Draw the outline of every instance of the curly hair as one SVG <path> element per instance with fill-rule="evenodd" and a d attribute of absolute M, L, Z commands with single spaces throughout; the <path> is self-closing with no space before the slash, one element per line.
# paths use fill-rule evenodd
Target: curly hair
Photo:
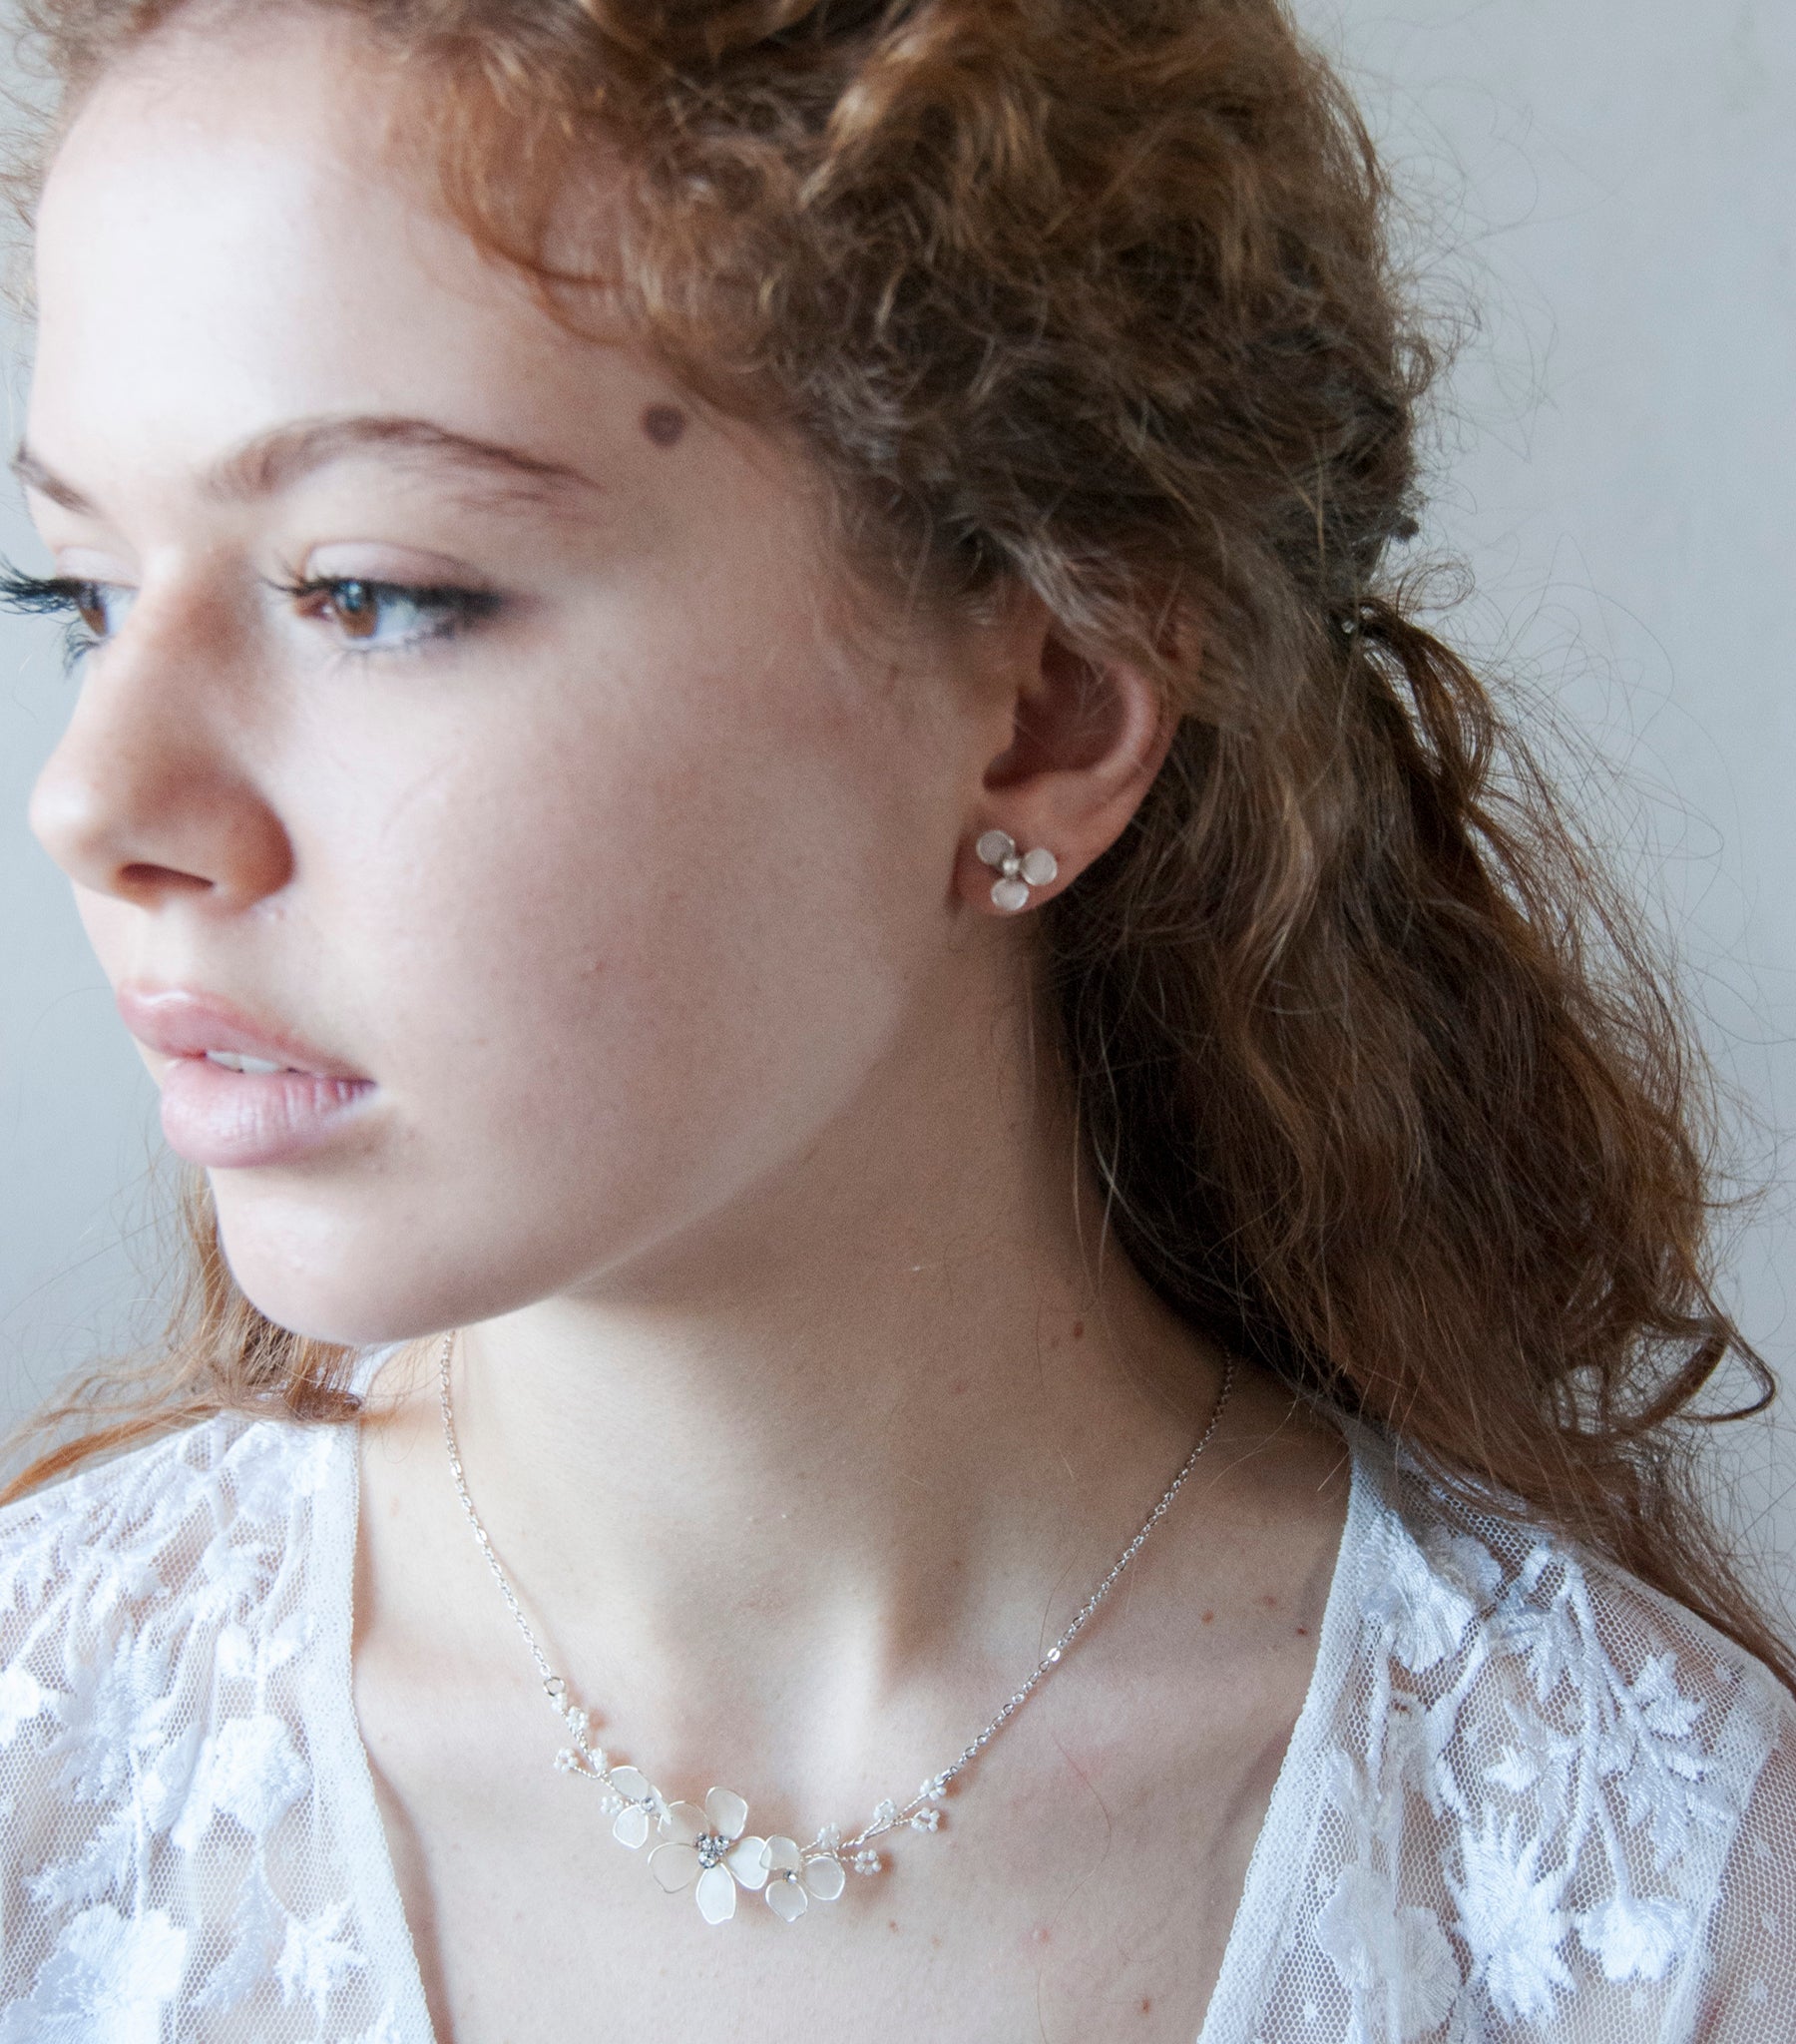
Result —
<path fill-rule="evenodd" d="M 478 245 L 527 275 L 572 330 L 621 319 L 704 397 L 796 436 L 831 487 L 846 548 L 875 575 L 948 606 L 1028 587 L 1077 649 L 1145 666 L 1178 720 L 1170 756 L 1123 837 L 1044 912 L 1047 979 L 1111 1227 L 1154 1287 L 1195 1325 L 1325 1402 L 1387 1430 L 1465 1491 L 1558 1525 L 1704 1616 L 1796 1684 L 1796 1667 L 1699 1505 L 1691 1423 L 1699 1393 L 1730 1357 L 1769 1399 L 1772 1379 L 1715 1298 L 1711 1251 L 1713 1117 L 1704 1065 L 1636 916 L 1567 819 L 1501 692 L 1425 626 L 1389 555 L 1416 528 L 1418 411 L 1436 364 L 1390 254 L 1391 192 L 1354 103 L 1273 0 L 293 0 L 353 20 L 397 68 L 402 137 Z M 154 1428 L 231 1404 L 347 1417 L 346 1356 L 269 1324 L 233 1286 L 203 1186 L 193 1185 L 194 1281 L 172 1337 L 149 1364 L 100 1371 L 45 1416 L 89 1429 L 36 1460 L 15 1491 Z M 243 10 L 231 0 L 32 0 L 31 18 L 72 106 L 122 52 L 175 26 L 197 33 Z M 601 166 L 611 199 L 603 256 L 568 232 L 569 197 Z"/>

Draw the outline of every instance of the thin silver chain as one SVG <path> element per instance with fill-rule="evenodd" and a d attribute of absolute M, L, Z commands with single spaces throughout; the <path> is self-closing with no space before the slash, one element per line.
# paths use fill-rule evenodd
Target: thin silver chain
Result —
<path fill-rule="evenodd" d="M 1235 1361 L 1226 1359 L 1222 1383 L 1205 1429 L 1143 1523 L 1024 1683 L 948 1767 L 935 1776 L 908 1802 L 883 1802 L 873 1820 L 833 1849 L 852 1854 L 876 1836 L 906 1824 L 928 1804 L 940 1799 L 947 1788 L 990 1743 L 1061 1660 L 1170 1508 L 1217 1429 L 1234 1385 Z M 551 1667 L 507 1577 L 470 1496 L 454 1426 L 450 1389 L 450 1364 L 457 1332 L 445 1337 L 439 1364 L 439 1391 L 446 1444 L 454 1485 L 476 1540 L 536 1664 L 546 1695 L 559 1716 L 570 1719 L 569 1686 Z M 587 1745 L 583 1726 L 576 1728 L 575 1739 L 595 1778 L 610 1786 L 611 1770 Z"/>

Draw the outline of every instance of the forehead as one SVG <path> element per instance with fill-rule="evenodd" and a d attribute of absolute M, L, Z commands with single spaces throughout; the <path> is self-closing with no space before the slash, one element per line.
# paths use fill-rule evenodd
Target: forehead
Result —
<path fill-rule="evenodd" d="M 619 375 L 621 348 L 578 339 L 548 314 L 516 271 L 485 256 L 441 211 L 433 188 L 394 145 L 412 87 L 326 15 L 284 14 L 255 32 L 197 26 L 154 42 L 100 81 L 74 119 L 45 184 L 38 234 L 38 349 L 30 435 L 39 454 L 61 467 L 67 436 L 130 452 L 135 461 L 195 467 L 293 418 L 345 415 L 440 417 L 458 432 L 530 445 L 547 434 L 546 456 L 568 454 L 594 410 L 595 386 Z"/>

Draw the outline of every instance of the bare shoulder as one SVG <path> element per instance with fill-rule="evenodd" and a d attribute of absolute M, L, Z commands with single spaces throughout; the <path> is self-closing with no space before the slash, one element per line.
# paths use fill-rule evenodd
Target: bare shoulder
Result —
<path fill-rule="evenodd" d="M 1225 1464 L 1245 1489 L 1277 1500 L 1280 1506 L 1337 1525 L 1344 1510 L 1351 1474 L 1352 1451 L 1344 1432 L 1311 1402 L 1267 1371 L 1249 1364 L 1237 1364 L 1232 1389 L 1210 1454 L 1217 1463 Z"/>
<path fill-rule="evenodd" d="M 1269 1579 L 1279 1577 L 1293 1592 L 1299 1579 L 1324 1596 L 1345 1525 L 1352 1475 L 1352 1451 L 1344 1432 L 1312 1404 L 1262 1369 L 1237 1363 L 1233 1386 L 1214 1438 L 1192 1480 L 1205 1542 L 1213 1551 L 1233 1555 L 1238 1565 L 1261 1582 L 1260 1595 L 1277 1587 Z"/>

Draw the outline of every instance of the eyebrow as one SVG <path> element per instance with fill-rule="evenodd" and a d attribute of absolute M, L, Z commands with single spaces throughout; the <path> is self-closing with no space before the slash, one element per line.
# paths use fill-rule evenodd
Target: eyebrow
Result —
<path fill-rule="evenodd" d="M 545 501 L 560 497 L 598 493 L 599 485 L 575 468 L 408 415 L 371 414 L 297 421 L 256 436 L 230 451 L 204 474 L 201 485 L 206 495 L 221 502 L 250 502 L 277 495 L 319 469 L 370 451 L 411 458 L 438 470 L 460 473 L 469 495 L 485 501 L 523 498 Z M 10 465 L 24 486 L 77 515 L 99 516 L 95 502 L 53 470 L 26 445 L 21 445 Z"/>

